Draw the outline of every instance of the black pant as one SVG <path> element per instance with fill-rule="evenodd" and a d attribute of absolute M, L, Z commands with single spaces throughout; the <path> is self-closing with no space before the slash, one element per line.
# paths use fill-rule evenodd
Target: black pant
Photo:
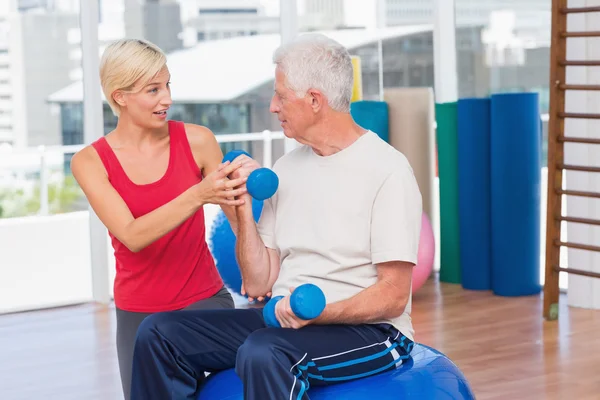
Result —
<path fill-rule="evenodd" d="M 153 314 L 149 313 L 132 312 L 123 310 L 116 308 L 116 315 L 117 323 L 116 336 L 117 352 L 123 393 L 126 400 L 130 400 L 131 384 L 132 363 L 134 348 L 135 338 L 139 326 L 144 319 Z M 211 297 L 192 304 L 186 308 L 191 310 L 204 309 L 215 309 L 224 308 L 233 309 L 235 306 L 232 296 L 224 286 L 221 290 Z"/>
<path fill-rule="evenodd" d="M 145 400 L 196 399 L 205 372 L 213 372 L 234 367 L 244 384 L 244 400 L 309 399 L 307 392 L 310 385 L 325 385 L 364 377 L 396 368 L 407 358 L 413 346 L 412 342 L 390 325 L 310 325 L 300 329 L 266 328 L 260 309 L 206 310 L 173 312 L 156 314 L 146 318 L 140 326 L 134 352 L 132 389 L 131 396 L 133 400 Z"/>

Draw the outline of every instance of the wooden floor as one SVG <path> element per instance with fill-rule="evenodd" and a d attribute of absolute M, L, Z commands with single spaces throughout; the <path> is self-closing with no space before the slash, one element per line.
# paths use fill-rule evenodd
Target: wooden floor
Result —
<path fill-rule="evenodd" d="M 503 298 L 484 293 L 464 291 L 460 286 L 428 282 L 413 298 L 413 319 L 419 342 L 432 346 L 447 354 L 462 370 L 470 381 L 478 400 L 532 399 L 575 400 L 600 399 L 600 312 L 566 307 L 566 298 L 562 297 L 559 322 L 543 321 L 541 296 L 521 298 Z M 121 396 L 114 340 L 115 328 L 114 308 L 89 305 L 0 316 L 0 400 L 38 399 L 51 400 L 119 400 Z"/>

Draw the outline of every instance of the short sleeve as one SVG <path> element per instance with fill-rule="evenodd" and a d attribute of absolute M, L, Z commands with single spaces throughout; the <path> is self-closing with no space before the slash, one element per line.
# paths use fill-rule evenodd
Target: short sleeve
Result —
<path fill-rule="evenodd" d="M 276 249 L 275 240 L 275 212 L 273 204 L 273 198 L 263 201 L 263 208 L 257 226 L 258 232 L 265 246 L 272 249 Z"/>
<path fill-rule="evenodd" d="M 376 264 L 391 261 L 403 261 L 416 264 L 419 244 L 422 216 L 422 197 L 412 170 L 407 164 L 390 174 L 379 189 L 374 202 L 371 223 L 371 252 L 372 262 Z"/>

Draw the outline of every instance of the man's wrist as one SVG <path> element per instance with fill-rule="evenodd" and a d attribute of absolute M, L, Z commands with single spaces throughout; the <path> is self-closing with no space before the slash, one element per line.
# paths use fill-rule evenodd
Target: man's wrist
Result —
<path fill-rule="evenodd" d="M 240 205 L 235 208 L 238 222 L 238 226 L 245 224 L 250 221 L 254 222 L 252 202 L 253 202 L 252 196 L 245 194 L 237 198 L 244 200 L 244 204 Z"/>
<path fill-rule="evenodd" d="M 339 312 L 339 303 L 331 303 L 326 305 L 322 312 L 318 317 L 313 320 L 313 323 L 319 325 L 330 324 L 334 323 L 335 319 L 335 314 Z"/>

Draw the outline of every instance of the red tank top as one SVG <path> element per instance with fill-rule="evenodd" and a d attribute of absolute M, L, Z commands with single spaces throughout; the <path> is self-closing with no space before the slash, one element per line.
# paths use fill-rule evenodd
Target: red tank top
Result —
<path fill-rule="evenodd" d="M 115 305 L 120 309 L 136 312 L 155 312 L 181 309 L 196 301 L 212 296 L 223 287 L 223 282 L 217 270 L 212 256 L 206 242 L 204 212 L 201 208 L 176 228 L 137 253 L 132 252 L 109 232 L 112 242 L 116 263 L 116 274 L 114 286 Z M 100 138 L 92 144 L 99 155 L 108 174 L 108 179 L 127 205 L 136 219 L 171 201 L 193 185 L 202 181 L 202 174 L 193 157 L 183 123 L 176 121 L 169 121 L 170 147 L 169 165 L 163 177 L 153 183 L 140 185 L 133 183 L 126 174 L 116 156 L 104 137 Z"/>

